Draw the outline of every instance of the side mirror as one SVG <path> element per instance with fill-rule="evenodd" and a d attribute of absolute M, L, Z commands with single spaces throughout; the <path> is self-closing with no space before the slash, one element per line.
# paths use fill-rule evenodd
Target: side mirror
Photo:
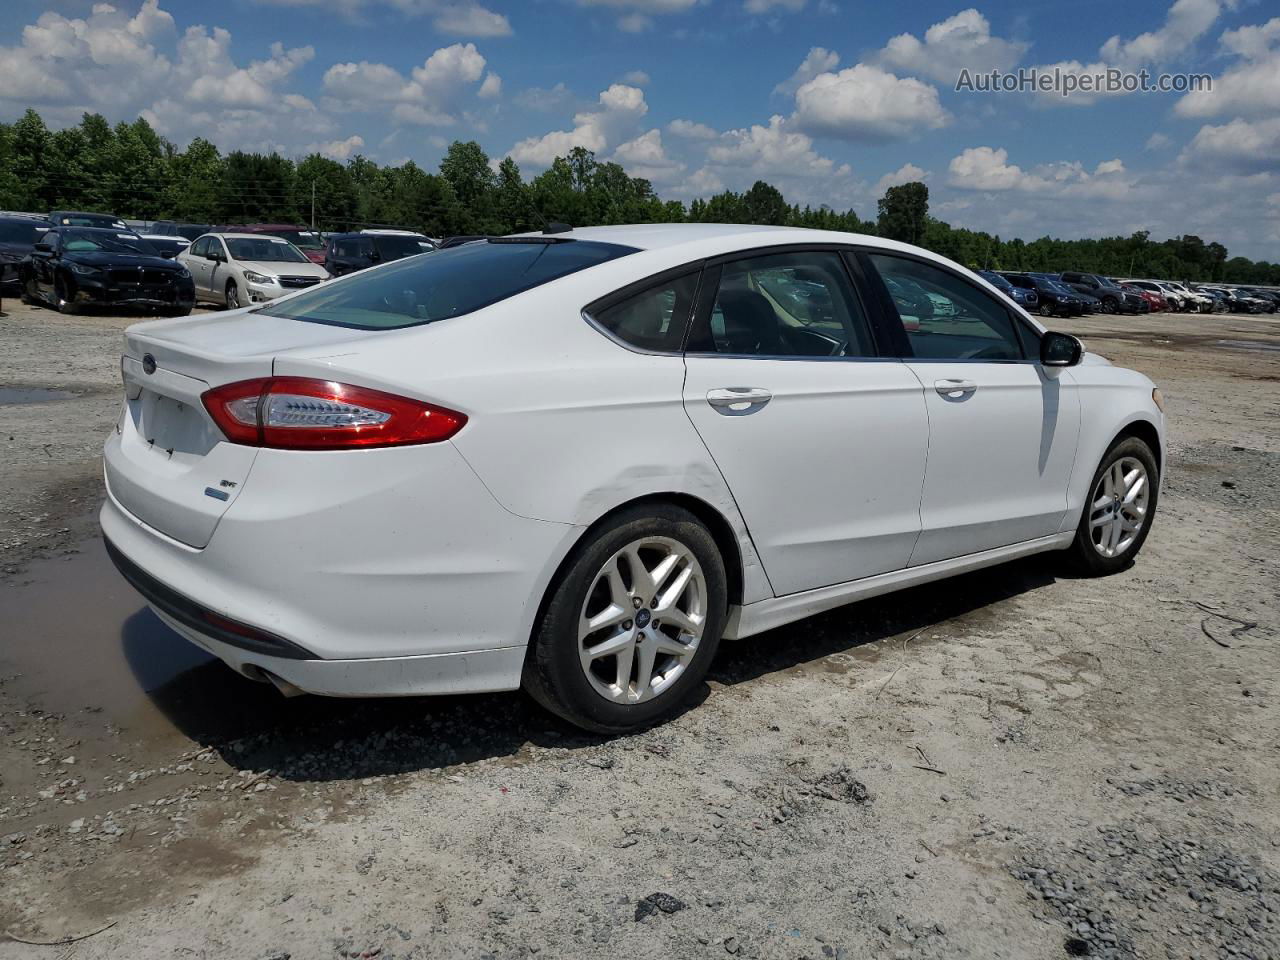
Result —
<path fill-rule="evenodd" d="M 1083 344 L 1076 337 L 1058 332 L 1048 331 L 1040 339 L 1040 363 L 1047 367 L 1070 367 L 1080 364 L 1084 351 Z"/>
<path fill-rule="evenodd" d="M 222 258 L 221 253 L 217 251 L 210 251 L 205 254 L 205 258 L 210 261 L 217 262 L 221 262 Z"/>
<path fill-rule="evenodd" d="M 34 251 L 42 253 L 52 253 L 53 248 L 50 244 L 43 242 L 36 242 L 33 247 Z"/>

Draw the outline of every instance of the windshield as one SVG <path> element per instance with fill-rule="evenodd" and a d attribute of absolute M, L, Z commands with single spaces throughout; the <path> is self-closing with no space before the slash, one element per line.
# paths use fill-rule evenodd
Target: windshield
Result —
<path fill-rule="evenodd" d="M 265 315 L 364 329 L 391 329 L 433 322 L 470 313 L 545 283 L 636 251 L 632 247 L 589 241 L 494 241 L 464 245 L 360 273 L 261 309 Z"/>
<path fill-rule="evenodd" d="M 57 219 L 57 225 L 93 227 L 98 228 L 110 228 L 123 225 L 122 221 L 110 215 L 92 214 L 60 214 Z"/>
<path fill-rule="evenodd" d="M 226 238 L 226 243 L 232 258 L 239 261 L 309 263 L 306 256 L 294 246 L 285 240 L 269 236 L 249 238 Z"/>
<path fill-rule="evenodd" d="M 434 246 L 424 239 L 410 236 L 392 235 L 372 235 L 374 246 L 383 260 L 388 261 L 416 255 L 433 250 Z"/>
<path fill-rule="evenodd" d="M 171 229 L 175 234 L 189 241 L 195 240 L 211 229 L 211 225 L 205 224 L 176 224 Z"/>
<path fill-rule="evenodd" d="M 139 236 L 122 233 L 113 233 L 105 231 L 63 231 L 62 236 L 62 248 L 64 252 L 106 252 L 140 254 L 150 256 L 156 255 L 154 249 Z"/>
<path fill-rule="evenodd" d="M 978 274 L 998 289 L 1004 291 L 1013 289 L 1012 285 L 1007 279 L 997 274 L 983 271 Z"/>
<path fill-rule="evenodd" d="M 323 250 L 323 241 L 318 232 L 299 230 L 272 230 L 268 236 L 272 236 L 285 239 L 301 250 Z"/>
<path fill-rule="evenodd" d="M 48 228 L 48 224 L 33 221 L 27 222 L 11 222 L 0 222 L 0 243 L 8 243 L 30 245 L 37 241 Z"/>

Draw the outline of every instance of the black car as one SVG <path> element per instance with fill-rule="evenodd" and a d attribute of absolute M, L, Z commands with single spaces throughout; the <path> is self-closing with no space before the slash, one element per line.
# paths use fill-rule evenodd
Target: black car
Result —
<path fill-rule="evenodd" d="M 138 235 L 116 229 L 56 227 L 47 231 L 20 266 L 21 295 L 25 303 L 43 302 L 63 313 L 73 313 L 86 306 L 138 307 L 174 317 L 189 314 L 194 304 L 194 284 L 190 272 L 180 263 L 162 257 Z"/>
<path fill-rule="evenodd" d="M 1140 295 L 1126 292 L 1111 278 L 1093 274 L 1074 272 L 1062 272 L 1057 279 L 1075 291 L 1097 298 L 1101 303 L 1102 311 L 1108 313 L 1135 313 L 1142 312 L 1142 305 L 1145 301 Z"/>
<path fill-rule="evenodd" d="M 212 224 L 206 224 L 161 220 L 154 223 L 150 232 L 158 236 L 169 236 L 182 238 L 189 242 L 194 240 L 203 235 L 212 231 Z"/>
<path fill-rule="evenodd" d="M 424 236 L 405 232 L 362 232 L 329 235 L 326 240 L 324 266 L 332 276 L 339 276 L 364 269 L 371 266 L 429 252 L 435 249 L 435 245 Z"/>
<path fill-rule="evenodd" d="M 1000 273 L 1011 285 L 1027 290 L 1034 290 L 1038 298 L 1038 311 L 1041 316 L 1051 316 L 1068 317 L 1082 315 L 1084 306 L 1082 300 L 1060 283 L 1030 274 L 1006 272 Z"/>
<path fill-rule="evenodd" d="M 51 225 L 46 221 L 27 217 L 7 216 L 0 218 L 0 287 L 17 286 L 19 281 L 19 265 L 32 251 L 36 242 L 49 230 Z"/>
<path fill-rule="evenodd" d="M 48 219 L 55 226 L 89 227 L 94 228 L 115 229 L 132 232 L 130 228 L 126 225 L 122 219 L 114 214 L 76 211 L 55 210 L 50 212 Z"/>

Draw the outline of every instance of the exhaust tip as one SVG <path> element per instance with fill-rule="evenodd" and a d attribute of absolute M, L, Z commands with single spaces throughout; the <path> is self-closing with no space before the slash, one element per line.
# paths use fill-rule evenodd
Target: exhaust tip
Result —
<path fill-rule="evenodd" d="M 263 670 L 263 672 L 271 684 L 284 696 L 288 698 L 296 697 L 304 695 L 307 692 L 269 671 Z"/>

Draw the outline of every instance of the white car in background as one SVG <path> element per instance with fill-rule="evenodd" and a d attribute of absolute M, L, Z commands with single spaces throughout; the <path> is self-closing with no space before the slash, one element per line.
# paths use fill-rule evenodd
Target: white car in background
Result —
<path fill-rule="evenodd" d="M 678 710 L 701 683 L 721 638 L 746 637 L 858 599 L 1045 551 L 1067 551 L 1086 573 L 1107 574 L 1131 564 L 1152 526 L 1165 456 L 1163 400 L 1146 377 L 1086 353 L 1075 337 L 1047 331 L 975 274 L 927 251 L 876 237 L 809 230 L 703 224 L 650 224 L 490 239 L 380 266 L 248 310 L 130 326 L 124 344 L 125 407 L 104 451 L 108 495 L 100 517 L 110 556 L 166 623 L 246 676 L 282 689 L 352 697 L 525 689 L 550 709 L 588 730 L 623 731 L 655 722 Z M 888 289 L 910 282 L 947 307 L 916 318 Z"/>
<path fill-rule="evenodd" d="M 190 271 L 194 280 L 197 301 L 225 305 L 229 310 L 260 303 L 315 285 L 329 278 L 329 273 L 323 266 L 310 261 L 304 253 L 287 240 L 264 234 L 210 233 L 197 238 L 176 259 Z"/>

